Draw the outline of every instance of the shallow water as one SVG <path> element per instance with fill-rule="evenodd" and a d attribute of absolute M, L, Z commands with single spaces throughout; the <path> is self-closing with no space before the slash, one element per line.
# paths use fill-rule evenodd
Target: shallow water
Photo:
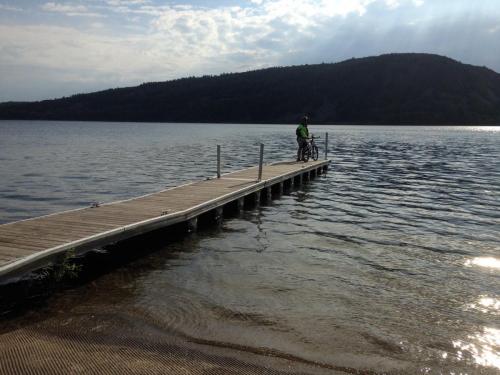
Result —
<path fill-rule="evenodd" d="M 500 373 L 500 127 L 352 127 L 311 125 L 312 132 L 330 132 L 332 167 L 328 174 L 272 202 L 225 219 L 219 227 L 209 228 L 187 237 L 157 245 L 155 251 L 107 273 L 90 284 L 56 294 L 38 318 L 63 324 L 78 314 L 105 314 L 111 320 L 126 311 L 135 319 L 190 338 L 246 348 L 265 348 L 339 368 L 399 373 Z M 266 162 L 294 157 L 294 126 L 15 122 L 0 122 L 0 223 L 105 201 L 131 197 L 215 174 L 215 144 L 222 144 L 224 171 L 234 170 L 257 163 L 259 142 L 266 143 Z"/>

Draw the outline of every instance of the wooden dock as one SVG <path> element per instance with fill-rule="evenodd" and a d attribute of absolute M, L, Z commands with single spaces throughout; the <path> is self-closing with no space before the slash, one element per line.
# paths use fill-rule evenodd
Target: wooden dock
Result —
<path fill-rule="evenodd" d="M 80 252 L 104 246 L 158 229 L 182 222 L 187 222 L 192 229 L 196 228 L 198 216 L 214 210 L 215 216 L 221 216 L 225 205 L 234 204 L 241 208 L 246 199 L 258 200 L 269 198 L 273 191 L 280 191 L 324 172 L 328 168 L 329 160 L 305 163 L 287 162 L 264 165 L 262 169 L 262 179 L 258 181 L 258 167 L 225 174 L 220 177 L 191 183 L 132 199 L 53 214 L 36 218 L 0 225 L 0 281 L 4 282 L 25 272 L 44 266 L 52 259 L 70 250 Z"/>

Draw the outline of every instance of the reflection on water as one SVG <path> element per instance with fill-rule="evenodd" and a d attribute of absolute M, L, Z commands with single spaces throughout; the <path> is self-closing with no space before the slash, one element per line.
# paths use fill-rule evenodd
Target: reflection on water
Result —
<path fill-rule="evenodd" d="M 101 316 L 119 332 L 129 326 L 119 323 L 124 315 L 138 326 L 151 341 L 166 330 L 198 342 L 264 354 L 271 349 L 288 356 L 321 363 L 337 369 L 369 369 L 379 373 L 404 374 L 498 374 L 500 280 L 498 276 L 500 233 L 500 132 L 474 127 L 433 128 L 355 127 L 312 127 L 312 132 L 330 131 L 333 164 L 330 173 L 272 202 L 223 221 L 222 225 L 158 247 L 155 252 L 125 265 L 79 289 L 63 293 L 49 303 L 48 314 L 53 325 L 60 328 L 78 316 Z M 257 163 L 259 141 L 266 144 L 266 161 L 275 161 L 294 156 L 294 126 L 247 126 L 151 124 L 1 123 L 3 136 L 0 140 L 0 222 L 4 222 L 99 201 L 108 201 L 142 194 L 193 179 L 204 178 L 215 174 L 215 146 L 222 143 L 224 170 L 234 170 Z M 78 328 L 85 333 L 100 329 L 103 323 L 85 320 Z M 137 253 L 149 249 L 149 244 L 137 244 Z"/>
<path fill-rule="evenodd" d="M 477 258 L 467 260 L 465 263 L 466 266 L 476 266 L 494 269 L 500 270 L 500 259 L 499 259 L 492 257 L 475 257 Z"/>
<path fill-rule="evenodd" d="M 500 329 L 485 327 L 482 332 L 469 336 L 468 337 L 467 341 L 458 340 L 453 342 L 454 347 L 458 350 L 457 355 L 460 360 L 464 359 L 467 356 L 471 356 L 476 363 L 483 366 L 490 366 L 498 368 L 500 371 Z"/>
<path fill-rule="evenodd" d="M 500 299 L 487 296 L 481 296 L 477 302 L 475 303 L 470 304 L 469 308 L 474 309 L 476 309 L 484 313 L 487 313 L 500 315 Z"/>
<path fill-rule="evenodd" d="M 471 127 L 466 127 L 469 129 L 474 131 L 491 132 L 500 132 L 500 126 L 473 126 Z"/>

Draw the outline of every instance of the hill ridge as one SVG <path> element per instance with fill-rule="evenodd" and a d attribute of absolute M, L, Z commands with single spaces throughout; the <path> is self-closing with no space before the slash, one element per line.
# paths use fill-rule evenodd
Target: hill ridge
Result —
<path fill-rule="evenodd" d="M 225 73 L 215 76 L 189 77 L 161 82 L 150 82 L 131 87 L 116 88 L 56 99 L 33 102 L 8 102 L 0 104 L 0 119 L 167 122 L 266 123 L 295 123 L 302 113 L 310 114 L 313 123 L 403 124 L 500 124 L 500 75 L 491 69 L 461 63 L 445 56 L 419 53 L 405 53 L 356 58 L 334 63 L 274 67 L 238 73 Z"/>

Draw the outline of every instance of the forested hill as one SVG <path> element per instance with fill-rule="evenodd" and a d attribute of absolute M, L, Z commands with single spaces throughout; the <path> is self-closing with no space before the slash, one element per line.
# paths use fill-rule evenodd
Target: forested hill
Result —
<path fill-rule="evenodd" d="M 267 123 L 296 123 L 303 113 L 309 114 L 313 123 L 424 124 L 500 124 L 500 74 L 486 68 L 466 65 L 445 57 L 426 54 L 391 54 L 382 56 L 348 60 L 340 63 L 271 68 L 249 72 L 181 79 L 167 82 L 148 83 L 135 87 L 115 89 L 52 100 L 28 103 L 11 102 L 0 104 L 0 119 L 24 119 L 182 122 Z"/>

